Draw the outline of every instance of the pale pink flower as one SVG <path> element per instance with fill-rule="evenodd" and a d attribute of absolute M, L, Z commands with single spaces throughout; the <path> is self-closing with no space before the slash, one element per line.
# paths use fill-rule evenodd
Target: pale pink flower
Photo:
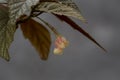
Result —
<path fill-rule="evenodd" d="M 62 54 L 64 48 L 68 45 L 68 41 L 63 37 L 62 36 L 58 36 L 56 40 L 55 41 L 55 45 L 54 54 Z"/>
<path fill-rule="evenodd" d="M 63 53 L 63 49 L 59 48 L 55 48 L 54 50 L 54 54 L 58 55 L 62 55 Z"/>

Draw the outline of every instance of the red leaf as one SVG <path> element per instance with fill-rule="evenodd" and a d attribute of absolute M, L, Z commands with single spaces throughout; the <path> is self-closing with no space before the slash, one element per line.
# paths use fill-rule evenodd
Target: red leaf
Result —
<path fill-rule="evenodd" d="M 22 23 L 21 24 L 21 28 L 25 37 L 29 39 L 32 44 L 36 49 L 39 53 L 40 56 L 42 60 L 47 60 L 49 53 L 51 44 L 51 40 L 49 31 L 41 24 L 32 19 L 30 19 Z"/>
<path fill-rule="evenodd" d="M 92 41 L 102 49 L 106 52 L 107 52 L 95 39 L 91 37 L 91 35 L 84 30 L 78 25 L 69 18 L 65 16 L 57 15 L 54 14 L 55 16 L 61 20 L 66 22 L 67 23 L 73 28 L 77 30 L 85 36 Z"/>

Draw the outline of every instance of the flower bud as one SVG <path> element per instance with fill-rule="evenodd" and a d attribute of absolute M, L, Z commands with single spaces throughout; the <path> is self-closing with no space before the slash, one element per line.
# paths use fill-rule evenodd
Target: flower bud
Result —
<path fill-rule="evenodd" d="M 68 41 L 63 37 L 62 36 L 58 36 L 56 40 L 55 41 L 55 45 L 54 54 L 61 54 L 62 53 L 64 48 L 68 45 Z"/>

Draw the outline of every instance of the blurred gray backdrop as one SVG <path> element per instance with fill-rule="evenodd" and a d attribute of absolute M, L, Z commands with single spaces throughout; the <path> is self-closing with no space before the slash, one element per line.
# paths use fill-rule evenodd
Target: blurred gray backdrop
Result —
<path fill-rule="evenodd" d="M 103 51 L 92 42 L 78 32 L 69 27 L 70 26 L 63 22 L 61 22 L 53 16 L 49 14 L 45 14 L 40 16 L 56 27 L 62 35 L 63 35 L 68 39 L 70 43 L 68 47 L 64 50 L 64 55 L 60 56 L 53 55 L 53 50 L 54 44 L 51 45 L 51 50 L 49 58 L 47 61 L 41 61 L 39 57 L 37 52 L 32 46 L 28 40 L 25 40 L 20 29 L 18 29 L 15 35 L 15 39 L 9 51 L 10 51 L 11 58 L 10 62 L 7 62 L 0 58 L 0 80 L 120 80 L 120 0 L 75 0 L 76 4 L 78 5 L 82 12 L 82 13 L 88 21 L 89 23 L 88 25 L 82 24 L 79 20 L 75 19 L 74 20 L 77 24 L 81 25 L 81 27 L 91 34 L 99 43 L 107 49 L 108 53 L 104 53 L 104 51 Z M 53 38 L 52 40 L 53 42 L 55 38 L 53 34 L 51 37 Z"/>

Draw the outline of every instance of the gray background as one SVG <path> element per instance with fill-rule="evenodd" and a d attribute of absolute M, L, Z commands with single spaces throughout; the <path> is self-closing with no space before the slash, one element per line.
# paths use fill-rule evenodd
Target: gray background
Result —
<path fill-rule="evenodd" d="M 86 19 L 88 20 L 89 24 L 88 26 L 82 23 L 76 19 L 74 19 L 76 22 L 78 24 L 88 32 L 103 46 L 108 50 L 108 53 L 105 53 L 98 47 L 92 42 L 85 37 L 83 35 L 69 27 L 70 26 L 65 23 L 61 22 L 57 19 L 51 15 L 46 14 L 41 16 L 43 18 L 56 27 L 62 35 L 63 35 L 68 39 L 70 43 L 68 47 L 64 50 L 64 55 L 60 56 L 53 55 L 52 51 L 54 46 L 52 43 L 50 55 L 48 61 L 41 61 L 36 51 L 29 42 L 28 40 L 25 40 L 20 29 L 18 29 L 15 35 L 15 40 L 11 46 L 9 51 L 10 51 L 11 58 L 10 62 L 7 62 L 0 58 L 0 80 L 120 80 L 120 38 L 119 34 L 120 28 L 120 1 L 118 0 L 75 0 L 75 1 L 81 10 Z M 53 42 L 55 38 L 54 35 L 52 35 L 52 40 Z"/>

